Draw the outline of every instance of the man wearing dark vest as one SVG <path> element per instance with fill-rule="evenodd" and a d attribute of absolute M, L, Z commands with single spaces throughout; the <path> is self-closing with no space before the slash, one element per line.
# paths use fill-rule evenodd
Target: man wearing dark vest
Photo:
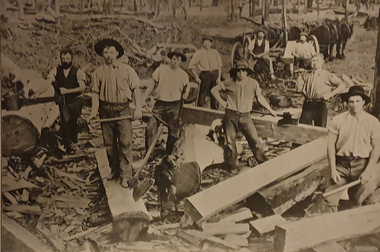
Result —
<path fill-rule="evenodd" d="M 261 29 L 257 32 L 257 36 L 256 39 L 252 40 L 249 44 L 248 48 L 250 53 L 249 66 L 252 70 L 259 59 L 263 59 L 268 65 L 270 72 L 271 77 L 272 79 L 276 79 L 275 74 L 274 76 L 273 64 L 271 59 L 269 56 L 269 52 L 270 48 L 269 43 L 267 39 L 265 39 L 265 31 Z"/>
<path fill-rule="evenodd" d="M 86 77 L 84 72 L 78 68 L 72 65 L 73 53 L 70 49 L 64 49 L 60 53 L 61 64 L 50 71 L 48 77 L 55 89 L 56 104 L 58 104 L 60 112 L 60 129 L 63 142 L 66 149 L 66 153 L 70 154 L 74 152 L 74 144 L 77 143 L 77 133 L 78 126 L 77 121 L 82 112 L 83 103 L 82 94 L 85 89 L 85 85 Z"/>

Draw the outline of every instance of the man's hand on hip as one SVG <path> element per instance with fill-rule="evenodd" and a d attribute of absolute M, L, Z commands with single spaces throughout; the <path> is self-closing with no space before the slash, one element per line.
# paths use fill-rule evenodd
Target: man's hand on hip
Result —
<path fill-rule="evenodd" d="M 141 108 L 137 109 L 136 109 L 134 113 L 134 120 L 141 120 L 142 118 L 142 112 Z"/>
<path fill-rule="evenodd" d="M 339 173 L 336 169 L 332 169 L 334 170 L 331 170 L 331 177 L 334 182 L 334 183 L 338 184 L 341 180 L 341 177 Z"/>

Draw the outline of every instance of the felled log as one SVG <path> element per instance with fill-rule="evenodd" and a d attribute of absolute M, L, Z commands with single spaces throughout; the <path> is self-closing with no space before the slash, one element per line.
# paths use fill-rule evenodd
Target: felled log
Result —
<path fill-rule="evenodd" d="M 95 154 L 98 165 L 99 172 L 102 179 L 108 201 L 108 203 L 113 219 L 112 225 L 113 227 L 113 232 L 120 240 L 124 241 L 133 242 L 141 235 L 146 233 L 149 226 L 150 216 L 142 200 L 135 201 L 130 190 L 125 188 L 121 187 L 120 183 L 113 181 L 109 181 L 105 178 L 110 174 L 111 170 L 109 166 L 105 149 L 99 149 Z"/>
<path fill-rule="evenodd" d="M 200 192 L 186 199 L 184 205 L 185 213 L 191 217 L 194 221 L 199 222 L 206 219 L 236 203 L 243 200 L 252 195 L 263 187 L 275 181 L 283 178 L 302 170 L 318 161 L 326 158 L 326 150 L 327 138 L 323 137 L 304 145 L 289 152 L 268 161 L 252 169 L 239 174 L 216 185 Z"/>
<path fill-rule="evenodd" d="M 287 252 L 288 251 L 296 251 L 307 248 L 313 247 L 327 241 L 337 241 L 346 239 L 351 237 L 360 236 L 367 234 L 374 233 L 380 228 L 380 218 L 378 218 L 380 211 L 380 204 L 376 204 L 374 205 L 366 206 L 334 213 L 325 214 L 310 218 L 305 218 L 298 221 L 277 226 L 275 230 L 274 243 L 275 251 Z"/>
<path fill-rule="evenodd" d="M 7 97 L 5 95 L 3 98 L 8 99 L 8 105 L 11 109 L 10 111 L 2 110 L 2 156 L 23 155 L 28 154 L 34 151 L 37 147 L 41 131 L 45 127 L 50 127 L 59 116 L 59 111 L 54 102 L 50 102 L 25 106 L 19 109 L 20 103 L 18 94 L 14 94 Z M 32 70 L 24 70 L 20 68 L 12 61 L 9 58 L 2 54 L 2 67 L 8 70 L 12 73 L 16 75 L 16 78 L 23 82 L 24 88 L 24 93 L 27 94 L 33 91 L 37 98 L 48 97 L 54 97 L 54 88 L 46 80 L 42 79 L 36 71 Z"/>

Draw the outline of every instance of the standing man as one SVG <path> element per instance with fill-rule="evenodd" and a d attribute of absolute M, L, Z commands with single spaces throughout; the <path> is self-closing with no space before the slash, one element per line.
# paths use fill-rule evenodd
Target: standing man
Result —
<path fill-rule="evenodd" d="M 189 64 L 189 68 L 192 72 L 200 86 L 199 89 L 198 101 L 197 106 L 206 107 L 206 96 L 210 98 L 210 105 L 212 109 L 217 109 L 216 102 L 214 98 L 210 92 L 212 88 L 220 82 L 221 76 L 221 72 L 222 62 L 221 58 L 219 54 L 216 50 L 211 48 L 213 43 L 213 39 L 209 36 L 205 36 L 203 39 L 203 47 L 196 52 L 191 60 Z M 199 77 L 196 68 L 198 68 L 200 72 Z"/>
<path fill-rule="evenodd" d="M 67 154 L 72 154 L 75 150 L 74 144 L 78 142 L 78 126 L 77 119 L 81 116 L 83 105 L 83 101 L 82 94 L 85 89 L 85 85 L 86 77 L 84 72 L 78 68 L 73 66 L 72 62 L 73 58 L 73 52 L 69 49 L 63 49 L 60 53 L 61 64 L 50 71 L 47 78 L 52 84 L 55 90 L 56 103 L 58 104 L 60 112 L 60 129 L 63 142 Z"/>
<path fill-rule="evenodd" d="M 333 118 L 329 127 L 328 144 L 327 153 L 328 151 L 328 158 L 331 170 L 331 180 L 328 184 L 333 185 L 327 189 L 332 190 L 355 180 L 360 179 L 361 183 L 349 189 L 349 194 L 350 198 L 356 206 L 361 205 L 364 199 L 372 193 L 376 188 L 379 181 L 380 173 L 379 166 L 377 163 L 380 156 L 380 124 L 378 119 L 364 111 L 364 106 L 370 102 L 370 98 L 365 93 L 363 88 L 359 86 L 352 86 L 347 93 L 341 95 L 342 101 L 347 103 L 348 111 L 340 114 Z M 330 198 L 329 202 L 335 209 L 338 206 L 339 198 L 331 200 Z"/>
<path fill-rule="evenodd" d="M 295 63 L 299 68 L 310 69 L 311 69 L 311 64 L 312 58 L 316 53 L 314 48 L 313 45 L 307 42 L 307 37 L 308 37 L 307 33 L 303 32 L 300 33 L 300 38 L 299 42 L 296 43 L 294 50 L 293 55 L 295 58 Z"/>
<path fill-rule="evenodd" d="M 188 74 L 180 68 L 180 63 L 186 61 L 186 56 L 178 49 L 167 54 L 170 61 L 169 65 L 161 64 L 154 72 L 152 77 L 156 85 L 147 88 L 146 93 L 150 94 L 153 88 L 155 88 L 154 97 L 156 101 L 152 112 L 169 125 L 168 132 L 169 133 L 166 145 L 166 151 L 168 155 L 172 154 L 174 145 L 178 138 L 179 130 L 180 112 L 183 101 L 188 97 L 189 91 L 189 81 Z M 147 149 L 152 143 L 152 139 L 157 134 L 158 122 L 156 118 L 152 117 L 149 121 L 146 130 L 146 141 Z"/>
<path fill-rule="evenodd" d="M 323 54 L 315 54 L 312 59 L 312 71 L 305 72 L 304 74 L 299 76 L 297 80 L 296 89 L 299 92 L 303 92 L 305 98 L 300 119 L 300 123 L 318 126 L 326 128 L 328 111 L 327 109 L 326 102 L 328 100 L 345 89 L 345 84 L 335 75 L 323 69 L 322 68 L 324 61 Z"/>
<path fill-rule="evenodd" d="M 270 47 L 269 42 L 265 37 L 265 31 L 261 28 L 257 33 L 257 38 L 253 40 L 249 43 L 248 50 L 249 48 L 250 56 L 249 65 L 251 69 L 253 69 L 259 58 L 265 61 L 268 66 L 270 71 L 271 79 L 276 79 L 275 75 L 274 74 L 273 63 L 270 57 L 269 56 Z"/>
<path fill-rule="evenodd" d="M 250 116 L 250 112 L 252 109 L 253 99 L 256 98 L 259 103 L 264 107 L 269 110 L 272 115 L 276 116 L 275 111 L 273 111 L 268 103 L 261 93 L 261 90 L 257 81 L 247 76 L 253 72 L 249 67 L 247 62 L 243 61 L 238 61 L 234 67 L 230 71 L 231 79 L 221 82 L 211 90 L 212 95 L 214 96 L 221 106 L 225 108 L 225 113 L 223 121 L 223 125 L 226 133 L 229 150 L 224 154 L 226 162 L 234 167 L 238 165 L 237 156 L 237 149 L 236 145 L 237 131 L 240 130 L 243 134 L 248 142 L 250 147 L 259 164 L 264 162 L 268 159 L 259 145 L 258 134 Z M 226 101 L 221 98 L 220 92 L 225 93 Z"/>
<path fill-rule="evenodd" d="M 98 111 L 101 119 L 129 116 L 133 113 L 130 106 L 134 97 L 136 107 L 134 113 L 134 120 L 142 119 L 141 102 L 140 80 L 134 69 L 129 66 L 116 60 L 121 57 L 124 53 L 122 46 L 116 41 L 112 39 L 104 39 L 95 44 L 95 49 L 96 53 L 104 58 L 105 64 L 96 69 L 93 74 L 92 99 L 92 109 L 88 121 L 96 117 Z M 132 152 L 131 148 L 132 142 L 132 128 L 131 119 L 125 119 L 101 123 L 104 143 L 107 153 L 108 160 L 112 171 L 108 179 L 117 179 L 121 176 L 121 186 L 127 188 L 132 186 L 127 183 L 132 176 Z"/>

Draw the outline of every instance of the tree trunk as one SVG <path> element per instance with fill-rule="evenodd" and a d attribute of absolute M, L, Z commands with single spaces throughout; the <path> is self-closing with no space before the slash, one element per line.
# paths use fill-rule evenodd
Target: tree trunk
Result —
<path fill-rule="evenodd" d="M 284 30 L 285 36 L 284 40 L 285 38 L 285 44 L 284 42 L 285 47 L 286 47 L 288 40 L 287 24 L 287 20 L 286 7 L 286 0 L 282 0 L 283 4 L 283 20 Z"/>
<path fill-rule="evenodd" d="M 174 18 L 176 15 L 177 0 L 172 0 L 171 4 L 172 14 Z"/>
<path fill-rule="evenodd" d="M 374 87 L 374 96 L 372 114 L 378 118 L 379 118 L 380 114 L 380 25 L 378 25 L 377 48 L 376 51 L 375 62 L 375 66 Z M 380 10 L 379 8 L 378 24 L 379 24 L 380 20 Z"/>
<path fill-rule="evenodd" d="M 55 12 L 57 16 L 60 15 L 60 0 L 55 0 Z"/>
<path fill-rule="evenodd" d="M 138 8 L 137 7 L 137 0 L 134 0 L 134 12 L 137 12 Z"/>
<path fill-rule="evenodd" d="M 201 12 L 203 8 L 203 0 L 199 0 L 200 10 Z"/>
<path fill-rule="evenodd" d="M 24 5 L 22 0 L 19 0 L 17 1 L 18 5 L 18 18 L 20 19 L 24 19 Z"/>
<path fill-rule="evenodd" d="M 104 5 L 104 10 L 105 14 L 109 15 L 113 15 L 114 13 L 114 0 L 106 0 L 105 4 L 104 2 L 105 7 Z"/>
<path fill-rule="evenodd" d="M 348 24 L 349 9 L 348 10 L 349 6 L 349 0 L 346 0 L 345 7 L 345 20 Z"/>
<path fill-rule="evenodd" d="M 187 0 L 182 0 L 182 5 L 181 5 L 183 12 L 185 21 L 187 18 Z"/>

